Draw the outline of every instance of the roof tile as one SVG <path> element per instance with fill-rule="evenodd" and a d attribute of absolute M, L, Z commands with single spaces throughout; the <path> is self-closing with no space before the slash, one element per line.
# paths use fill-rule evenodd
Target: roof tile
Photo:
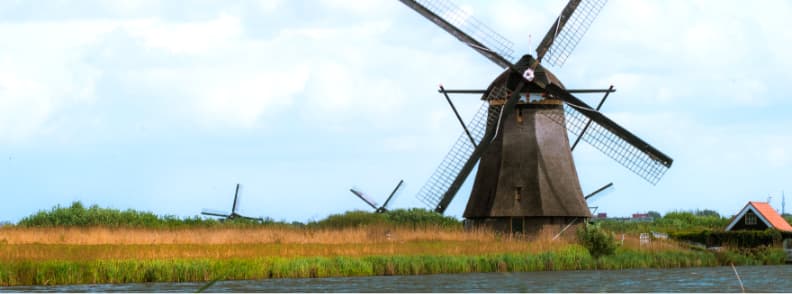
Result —
<path fill-rule="evenodd" d="M 770 222 L 773 227 L 781 231 L 792 232 L 792 226 L 781 216 L 768 203 L 764 202 L 756 202 L 752 201 L 748 203 L 753 206 L 762 216 L 765 219 Z"/>

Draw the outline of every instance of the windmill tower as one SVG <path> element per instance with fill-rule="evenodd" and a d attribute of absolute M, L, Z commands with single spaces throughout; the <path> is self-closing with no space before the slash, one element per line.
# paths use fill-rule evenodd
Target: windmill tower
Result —
<path fill-rule="evenodd" d="M 487 226 L 499 231 L 522 233 L 534 233 L 544 230 L 558 231 L 591 217 L 580 184 L 570 147 L 568 133 L 577 135 L 574 146 L 582 139 L 651 183 L 656 184 L 672 164 L 672 159 L 599 112 L 599 105 L 595 110 L 572 93 L 605 93 L 605 97 L 615 90 L 568 90 L 555 75 L 542 65 L 543 60 L 554 66 L 562 65 L 604 5 L 605 0 L 570 0 L 537 48 L 535 58 L 529 54 L 522 56 L 516 63 L 512 63 L 512 43 L 468 15 L 461 15 L 462 10 L 445 0 L 399 0 L 502 68 L 504 72 L 495 78 L 488 88 L 482 91 L 470 90 L 459 91 L 440 89 L 456 112 L 447 93 L 481 93 L 483 104 L 469 125 L 462 124 L 465 130 L 432 176 L 419 192 L 417 197 L 440 213 L 444 212 L 477 163 L 480 163 L 464 215 L 469 226 Z"/>

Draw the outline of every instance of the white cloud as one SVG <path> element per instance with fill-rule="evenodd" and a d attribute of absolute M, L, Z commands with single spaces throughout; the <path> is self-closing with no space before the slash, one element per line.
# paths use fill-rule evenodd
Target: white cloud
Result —
<path fill-rule="evenodd" d="M 347 44 L 353 44 L 358 42 L 351 43 L 343 42 L 351 40 L 365 40 L 366 37 L 372 37 L 383 34 L 386 30 L 390 28 L 390 22 L 384 21 L 367 22 L 361 25 L 349 26 L 344 26 L 287 28 L 281 30 L 278 39 L 285 41 L 295 38 L 307 38 L 317 42 L 329 42 L 337 46 L 343 46 Z"/>
<path fill-rule="evenodd" d="M 238 78 L 227 78 L 214 82 L 207 80 L 204 85 L 194 88 L 195 94 L 199 99 L 196 106 L 202 117 L 206 117 L 234 126 L 253 127 L 263 115 L 276 112 L 292 104 L 295 95 L 304 89 L 308 76 L 308 69 L 304 66 L 278 72 L 271 72 L 247 73 L 250 75 L 234 75 Z"/>
<path fill-rule="evenodd" d="M 399 86 L 395 84 L 393 80 L 369 76 L 348 66 L 335 62 L 322 62 L 315 65 L 312 71 L 312 81 L 307 93 L 310 98 L 310 104 L 324 112 L 335 112 L 364 111 L 373 115 L 386 115 L 390 112 L 398 111 L 400 93 Z"/>
<path fill-rule="evenodd" d="M 101 1 L 100 5 L 107 7 L 111 11 L 120 15 L 128 15 L 140 13 L 145 13 L 145 11 L 150 11 L 155 10 L 159 8 L 158 2 L 151 0 L 117 0 L 115 1 Z"/>
<path fill-rule="evenodd" d="M 383 150 L 387 152 L 417 151 L 423 138 L 412 135 L 404 135 L 402 136 L 398 136 L 386 138 L 379 142 L 379 145 L 381 145 Z"/>
<path fill-rule="evenodd" d="M 32 133 L 39 131 L 43 126 L 53 111 L 54 106 L 50 96 L 44 91 L 44 86 L 33 80 L 22 80 L 10 73 L 6 72 L 0 72 L 0 117 L 0 140 L 16 140 L 24 138 Z"/>
<path fill-rule="evenodd" d="M 335 11 L 347 11 L 352 13 L 359 17 L 376 17 L 388 12 L 389 8 L 392 8 L 393 5 L 387 1 L 368 1 L 346 0 L 321 0 L 320 3 L 329 9 Z"/>
<path fill-rule="evenodd" d="M 212 50 L 216 50 L 241 37 L 243 31 L 238 17 L 222 14 L 216 18 L 209 21 L 196 21 L 180 23 L 165 22 L 161 20 L 153 20 L 133 21 L 125 23 L 123 27 L 133 36 L 141 38 L 146 46 L 159 49 L 165 49 L 174 54 L 205 54 Z"/>
<path fill-rule="evenodd" d="M 283 1 L 279 0 L 261 0 L 257 1 L 258 6 L 264 14 L 268 14 L 274 12 L 280 7 L 281 7 Z"/>
<path fill-rule="evenodd" d="M 160 93 L 156 96 L 142 99 L 167 99 L 161 103 L 167 104 L 168 112 L 188 120 L 190 124 L 210 129 L 227 128 L 253 128 L 261 126 L 262 121 L 269 115 L 275 114 L 290 106 L 295 96 L 304 90 L 310 71 L 304 66 L 298 66 L 281 70 L 276 69 L 258 70 L 233 62 L 229 65 L 200 64 L 191 66 L 167 68 L 153 68 L 131 72 L 126 81 L 136 86 L 148 89 L 154 93 Z"/>
<path fill-rule="evenodd" d="M 107 22 L 70 22 L 62 23 L 46 22 L 44 23 L 8 23 L 0 24 L 0 38 L 7 40 L 0 51 L 0 118 L 0 141 L 23 141 L 36 134 L 49 133 L 53 132 L 52 118 L 61 114 L 72 105 L 90 104 L 95 100 L 94 89 L 97 80 L 101 75 L 101 70 L 79 63 L 79 49 L 94 40 L 97 34 L 107 30 Z"/>
<path fill-rule="evenodd" d="M 13 41 L 1 50 L 0 66 L 0 114 L 2 122 L 0 126 L 0 140 L 21 140 L 32 136 L 58 133 L 59 129 L 72 127 L 71 121 L 82 119 L 79 107 L 88 107 L 99 101 L 123 99 L 151 100 L 151 105 L 164 105 L 173 112 L 189 118 L 199 125 L 211 127 L 213 123 L 233 127 L 252 127 L 263 117 L 289 105 L 294 95 L 303 89 L 309 73 L 305 66 L 285 67 L 268 67 L 267 60 L 274 60 L 271 52 L 255 50 L 275 48 L 262 42 L 246 39 L 238 17 L 222 14 L 206 21 L 171 22 L 154 18 L 111 21 L 82 21 L 11 23 L 0 25 L 0 38 Z M 103 97 L 95 97 L 99 79 L 106 74 L 111 74 L 121 80 L 127 88 L 105 93 Z M 130 88 L 150 96 L 121 98 Z M 102 41 L 105 35 L 120 33 L 131 37 Z M 114 109 L 96 109 L 96 114 L 124 110 Z M 97 58 L 102 58 L 111 64 L 91 62 Z M 124 49 L 109 52 L 107 45 Z M 127 65 L 120 68 L 112 68 L 113 64 Z M 115 107 L 112 103 L 103 103 L 104 107 Z M 153 60 L 139 60 L 140 55 Z M 108 125 L 109 129 L 118 128 Z"/>

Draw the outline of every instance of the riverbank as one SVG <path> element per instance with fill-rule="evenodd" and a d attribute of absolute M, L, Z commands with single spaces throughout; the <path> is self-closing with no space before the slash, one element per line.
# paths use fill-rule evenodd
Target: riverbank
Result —
<path fill-rule="evenodd" d="M 717 252 L 694 250 L 667 240 L 657 240 L 641 246 L 637 236 L 627 235 L 615 254 L 595 259 L 586 250 L 571 239 L 553 241 L 549 238 L 541 238 L 531 241 L 502 237 L 487 231 L 469 232 L 436 228 L 413 229 L 370 226 L 350 229 L 318 230 L 275 228 L 120 229 L 94 228 L 0 228 L 0 286 L 102 283 L 173 282 L 250 279 L 387 275 L 409 275 L 451 273 L 544 271 L 571 270 L 691 267 L 695 266 L 783 264 L 783 252 L 771 250 L 750 254 L 740 254 L 729 251 Z"/>

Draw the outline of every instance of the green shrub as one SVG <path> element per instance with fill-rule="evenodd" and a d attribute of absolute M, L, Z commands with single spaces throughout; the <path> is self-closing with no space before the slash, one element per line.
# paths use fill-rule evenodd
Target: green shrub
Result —
<path fill-rule="evenodd" d="M 72 203 L 69 207 L 54 206 L 50 211 L 41 211 L 20 220 L 17 225 L 21 227 L 91 227 L 95 226 L 112 227 L 157 228 L 202 227 L 228 226 L 237 227 L 245 227 L 259 225 L 278 225 L 291 226 L 284 223 L 276 222 L 268 218 L 263 221 L 244 219 L 239 218 L 231 220 L 220 220 L 208 218 L 194 217 L 181 218 L 171 215 L 159 216 L 150 212 L 143 212 L 129 209 L 122 211 L 117 209 L 101 208 L 96 205 L 86 208 L 80 201 Z"/>
<path fill-rule="evenodd" d="M 109 227 L 156 228 L 211 227 L 233 227 L 276 226 L 296 228 L 304 228 L 333 229 L 375 225 L 381 225 L 418 228 L 425 228 L 436 227 L 454 229 L 462 229 L 462 224 L 459 220 L 424 209 L 395 209 L 382 214 L 363 211 L 351 211 L 340 214 L 330 215 L 325 219 L 307 224 L 296 222 L 287 223 L 266 218 L 262 221 L 239 218 L 228 220 L 221 220 L 210 218 L 204 218 L 199 216 L 182 218 L 171 215 L 159 216 L 150 212 L 143 212 L 129 209 L 122 211 L 117 209 L 103 208 L 93 205 L 86 208 L 81 202 L 77 201 L 66 207 L 58 205 L 49 210 L 43 210 L 21 219 L 16 225 L 22 227 L 92 227 L 96 226 Z"/>
<path fill-rule="evenodd" d="M 597 221 L 605 229 L 616 232 L 633 233 L 644 233 L 652 231 L 665 232 L 697 231 L 708 230 L 716 230 L 724 228 L 728 223 L 730 219 L 721 217 L 716 211 L 706 210 L 688 211 L 680 211 L 668 212 L 664 217 L 658 217 L 660 213 L 654 212 L 649 213 L 654 217 L 654 221 L 635 221 L 620 219 L 606 219 Z"/>
<path fill-rule="evenodd" d="M 412 208 L 410 209 L 401 209 L 391 210 L 385 213 L 385 215 L 389 223 L 399 226 L 410 226 L 414 228 L 441 227 L 446 228 L 462 228 L 462 223 L 455 218 L 443 215 L 429 210 L 417 208 Z"/>
<path fill-rule="evenodd" d="M 462 223 L 458 220 L 452 217 L 444 216 L 438 213 L 424 209 L 414 208 L 409 209 L 401 209 L 391 210 L 384 213 L 375 213 L 364 211 L 349 211 L 342 214 L 329 215 L 326 219 L 315 222 L 312 222 L 307 225 L 310 228 L 335 229 L 374 225 L 384 225 L 401 227 L 418 228 L 440 227 L 442 228 L 457 229 L 462 228 Z"/>
<path fill-rule="evenodd" d="M 762 231 L 712 231 L 708 230 L 688 232 L 674 232 L 668 235 L 674 239 L 699 243 L 709 246 L 725 246 L 737 248 L 754 248 L 764 246 L 770 246 L 780 244 L 783 237 L 782 233 L 776 230 L 769 229 Z"/>
<path fill-rule="evenodd" d="M 387 223 L 387 219 L 384 214 L 380 214 L 357 210 L 355 211 L 349 211 L 342 214 L 335 214 L 328 216 L 326 219 L 315 222 L 308 223 L 308 228 L 330 229 L 334 229 L 355 227 L 371 225 L 381 225 Z"/>
<path fill-rule="evenodd" d="M 582 229 L 578 231 L 578 238 L 581 245 L 587 249 L 592 257 L 597 258 L 608 255 L 614 254 L 616 249 L 616 244 L 612 235 L 601 229 L 598 224 L 588 224 Z"/>

